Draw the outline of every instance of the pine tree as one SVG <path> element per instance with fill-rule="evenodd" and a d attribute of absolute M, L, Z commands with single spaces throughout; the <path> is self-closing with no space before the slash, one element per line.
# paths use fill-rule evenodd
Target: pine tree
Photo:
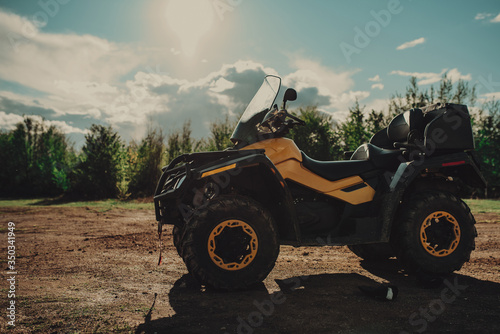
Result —
<path fill-rule="evenodd" d="M 121 139 L 117 132 L 110 127 L 93 124 L 90 128 L 89 133 L 85 135 L 86 141 L 82 149 L 81 160 L 76 169 L 75 182 L 75 191 L 77 195 L 89 198 L 116 198 L 120 193 L 119 187 L 123 177 L 122 166 L 124 157 L 123 153 L 124 149 Z"/>

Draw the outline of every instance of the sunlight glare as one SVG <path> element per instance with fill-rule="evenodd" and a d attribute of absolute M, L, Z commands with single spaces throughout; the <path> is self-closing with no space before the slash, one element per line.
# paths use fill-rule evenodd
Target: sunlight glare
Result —
<path fill-rule="evenodd" d="M 181 44 L 181 49 L 186 56 L 191 57 L 194 55 L 198 44 L 201 38 L 209 31 L 213 24 L 214 18 L 214 11 L 211 2 L 208 0 L 171 0 L 168 4 L 166 10 L 166 16 L 168 25 L 176 34 L 180 40 Z"/>

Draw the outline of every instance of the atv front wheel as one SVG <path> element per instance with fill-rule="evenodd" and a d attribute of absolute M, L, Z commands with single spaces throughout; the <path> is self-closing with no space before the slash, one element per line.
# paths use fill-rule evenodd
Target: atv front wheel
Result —
<path fill-rule="evenodd" d="M 172 231 L 173 239 L 173 243 L 179 255 L 182 257 L 181 248 L 181 240 L 183 232 L 184 229 L 177 226 L 174 226 Z"/>
<path fill-rule="evenodd" d="M 375 243 L 371 244 L 349 245 L 348 248 L 356 255 L 362 259 L 368 261 L 381 261 L 386 260 L 396 255 L 395 254 L 391 247 L 390 243 Z"/>
<path fill-rule="evenodd" d="M 416 194 L 412 197 L 401 207 L 392 236 L 391 241 L 399 259 L 405 268 L 411 272 L 417 271 L 430 273 L 443 274 L 450 273 L 461 268 L 463 264 L 469 260 L 471 252 L 475 249 L 475 239 L 477 233 L 474 225 L 475 221 L 468 206 L 461 200 L 450 193 L 430 191 Z"/>
<path fill-rule="evenodd" d="M 232 290 L 246 288 L 262 281 L 273 268 L 279 252 L 279 246 L 276 227 L 273 219 L 269 212 L 258 203 L 249 198 L 240 196 L 222 196 L 209 202 L 205 208 L 198 210 L 191 221 L 186 225 L 186 230 L 181 241 L 181 251 L 183 259 L 189 271 L 200 283 L 214 288 Z"/>

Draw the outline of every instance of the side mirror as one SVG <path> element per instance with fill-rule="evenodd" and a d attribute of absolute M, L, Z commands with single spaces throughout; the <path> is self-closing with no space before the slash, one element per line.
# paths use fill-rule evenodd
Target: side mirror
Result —
<path fill-rule="evenodd" d="M 285 109 L 287 100 L 288 101 L 295 101 L 297 98 L 297 94 L 296 90 L 292 88 L 289 88 L 285 91 L 283 99 L 283 104 L 282 109 Z"/>

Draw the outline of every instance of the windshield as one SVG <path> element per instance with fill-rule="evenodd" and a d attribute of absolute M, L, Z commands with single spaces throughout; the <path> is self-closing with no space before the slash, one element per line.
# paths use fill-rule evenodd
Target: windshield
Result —
<path fill-rule="evenodd" d="M 232 143 L 243 143 L 247 145 L 253 143 L 257 140 L 257 125 L 261 122 L 272 107 L 280 88 L 281 80 L 278 76 L 268 75 L 265 78 L 263 83 L 245 110 L 238 123 L 231 137 Z"/>

